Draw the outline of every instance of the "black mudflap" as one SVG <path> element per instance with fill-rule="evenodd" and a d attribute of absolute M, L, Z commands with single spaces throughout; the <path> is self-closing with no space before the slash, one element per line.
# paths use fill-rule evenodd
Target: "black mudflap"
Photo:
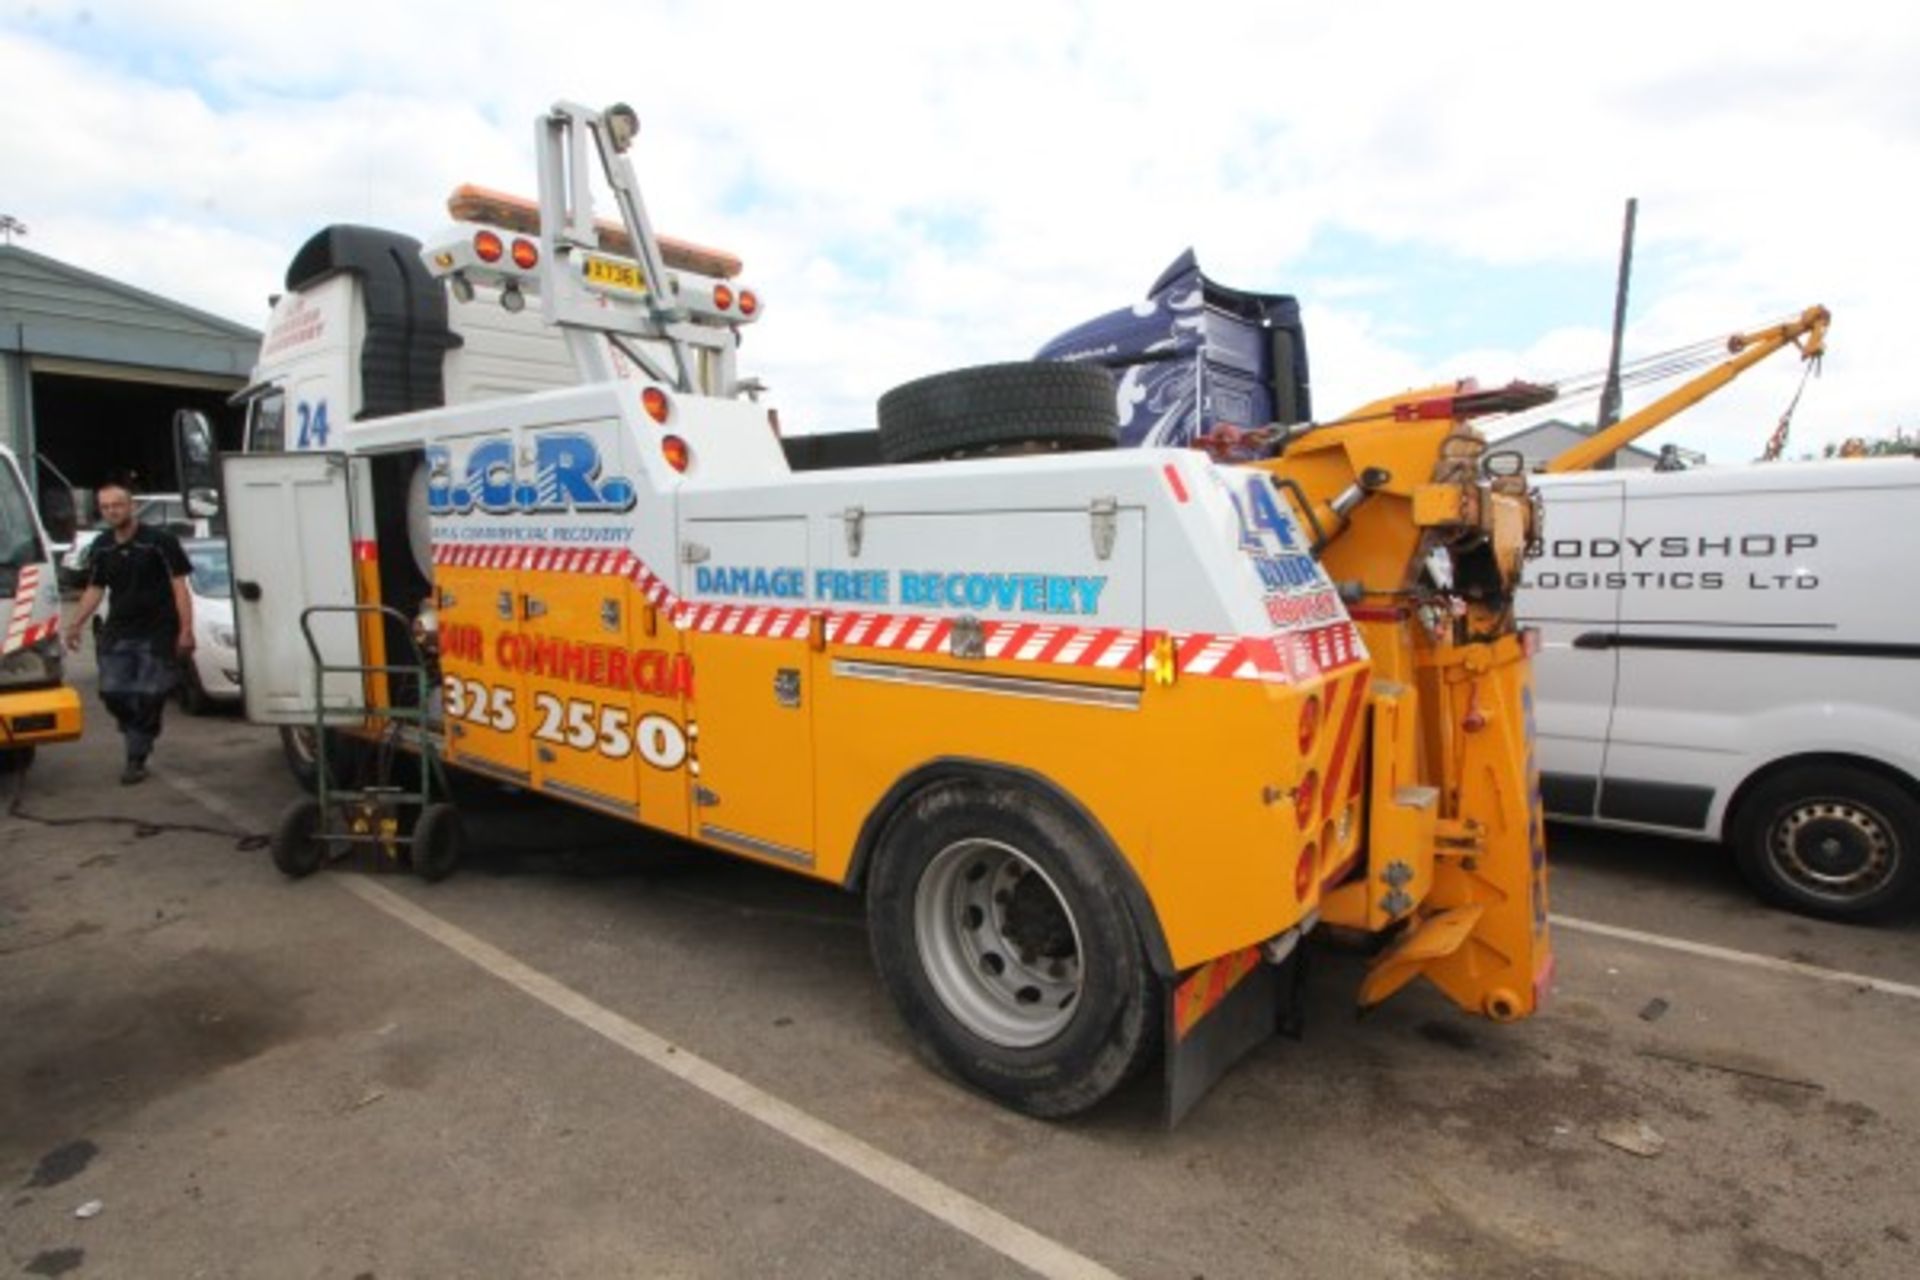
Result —
<path fill-rule="evenodd" d="M 1258 947 L 1212 960 L 1168 987 L 1166 1010 L 1165 1116 L 1169 1128 L 1178 1123 L 1242 1057 L 1281 1030 L 1297 1035 L 1297 993 L 1302 971 L 1298 952 L 1278 966 L 1267 962 Z"/>

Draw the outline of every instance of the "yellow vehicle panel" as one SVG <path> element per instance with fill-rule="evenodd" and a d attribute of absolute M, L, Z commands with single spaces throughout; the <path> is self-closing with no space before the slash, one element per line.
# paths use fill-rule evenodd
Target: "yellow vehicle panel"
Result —
<path fill-rule="evenodd" d="M 0 694 L 0 718 L 4 719 L 7 731 L 0 748 L 21 748 L 74 740 L 82 735 L 83 715 L 79 692 L 67 684 L 41 689 Z"/>
<path fill-rule="evenodd" d="M 821 654 L 815 662 L 815 742 L 820 757 L 835 763 L 819 777 L 819 857 L 816 873 L 843 879 L 864 823 L 894 785 L 923 767 L 956 760 L 1026 771 L 1050 784 L 1100 825 L 1146 889 L 1175 964 L 1183 968 L 1262 941 L 1293 926 L 1317 901 L 1327 856 L 1317 845 L 1330 813 L 1323 802 L 1336 736 L 1322 725 L 1305 757 L 1297 749 L 1303 704 L 1310 695 L 1325 701 L 1325 679 L 1298 685 L 1189 677 L 1132 688 L 1071 678 L 1036 682 L 1030 666 L 1022 679 L 999 678 L 973 664 L 880 664 Z M 986 689 L 955 688 L 936 683 L 951 672 L 988 677 Z M 1304 787 L 1314 794 L 1304 824 L 1294 801 Z M 1351 688 L 1366 668 L 1352 665 L 1340 674 Z M 1316 845 L 1303 872 L 1301 859 L 1309 843 Z"/>
<path fill-rule="evenodd" d="M 632 819 L 638 812 L 638 780 L 634 748 L 633 650 L 629 644 L 631 601 L 621 579 L 564 574 L 525 574 L 523 584 L 525 620 L 517 632 L 498 641 L 498 658 L 520 675 L 526 701 L 525 731 L 532 739 L 532 773 L 536 788 Z"/>
<path fill-rule="evenodd" d="M 695 835 L 726 848 L 802 869 L 814 868 L 815 855 L 813 742 L 817 683 L 805 634 L 787 639 L 697 631 L 686 638 L 698 683 L 690 708 L 691 758 Z"/>
<path fill-rule="evenodd" d="M 499 645 L 503 636 L 517 633 L 520 608 L 518 574 L 510 570 L 442 565 L 436 569 L 436 588 L 439 594 L 446 754 L 454 762 L 515 783 L 526 784 L 530 779 L 530 715 L 519 673 L 499 664 Z"/>
<path fill-rule="evenodd" d="M 688 702 L 697 690 L 694 665 L 685 648 L 685 637 L 636 591 L 627 597 L 634 619 L 630 631 L 630 643 L 650 668 L 634 678 L 633 709 L 636 729 L 637 789 L 641 820 L 651 827 L 682 836 L 690 836 L 692 807 L 689 775 L 691 711 Z"/>

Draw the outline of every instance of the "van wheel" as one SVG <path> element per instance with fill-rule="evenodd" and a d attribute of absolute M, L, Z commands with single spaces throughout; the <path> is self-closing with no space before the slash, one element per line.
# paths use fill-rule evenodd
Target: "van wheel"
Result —
<path fill-rule="evenodd" d="M 1735 855 L 1741 870 L 1760 895 L 1778 905 L 1808 914 L 1843 921 L 1875 919 L 1903 907 L 1920 889 L 1920 804 L 1909 791 L 1880 776 L 1842 765 L 1807 765 L 1791 768 L 1765 780 L 1743 803 L 1734 828 Z"/>
<path fill-rule="evenodd" d="M 1080 825 L 1020 787 L 990 783 L 949 783 L 921 792 L 890 824 L 877 850 L 868 890 L 870 941 L 880 977 L 925 1057 L 1015 1110 L 1042 1117 L 1069 1116 L 1094 1106 L 1148 1061 L 1159 1037 L 1159 986 L 1147 963 L 1137 927 L 1114 882 L 1110 851 Z"/>
<path fill-rule="evenodd" d="M 1118 419 L 1114 385 L 1105 371 L 1095 366 L 1036 361 L 977 366 L 926 377 L 889 390 L 878 402 L 878 446 L 885 461 L 895 463 L 991 453 L 1108 448 L 1118 443 Z"/>

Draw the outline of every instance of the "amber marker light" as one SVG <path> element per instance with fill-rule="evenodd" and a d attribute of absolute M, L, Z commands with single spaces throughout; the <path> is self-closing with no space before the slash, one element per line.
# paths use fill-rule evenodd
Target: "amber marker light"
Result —
<path fill-rule="evenodd" d="M 666 461 L 676 472 L 685 473 L 688 469 L 691 459 L 690 447 L 684 439 L 675 435 L 668 435 L 663 438 L 661 445 L 663 455 Z"/>
<path fill-rule="evenodd" d="M 751 317 L 757 313 L 758 307 L 757 295 L 750 290 L 742 290 L 738 296 L 739 310 L 743 316 Z"/>
<path fill-rule="evenodd" d="M 641 397 L 643 408 L 649 417 L 658 424 L 664 425 L 670 416 L 671 403 L 666 393 L 657 387 L 649 386 L 643 390 Z"/>
<path fill-rule="evenodd" d="M 491 263 L 498 262 L 504 254 L 504 245 L 499 235 L 489 230 L 476 231 L 473 241 L 474 253 L 484 262 Z"/>
<path fill-rule="evenodd" d="M 516 238 L 512 243 L 511 254 L 514 264 L 523 270 L 532 270 L 539 263 L 539 250 L 535 242 L 522 238 Z"/>
<path fill-rule="evenodd" d="M 724 283 L 715 284 L 712 293 L 713 303 L 716 309 L 722 311 L 730 310 L 734 303 L 734 295 L 732 289 Z"/>

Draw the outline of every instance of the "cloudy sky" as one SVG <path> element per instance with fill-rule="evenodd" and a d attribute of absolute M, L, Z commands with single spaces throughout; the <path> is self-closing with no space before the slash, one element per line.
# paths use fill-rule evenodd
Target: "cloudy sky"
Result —
<path fill-rule="evenodd" d="M 1836 438 L 1920 426 L 1914 298 L 1920 297 L 1920 10 L 1889 4 L 1654 4 L 1210 3 L 722 4 L 569 1 L 562 4 L 0 0 L 0 210 L 28 223 L 27 247 L 258 327 L 292 250 L 321 224 L 353 220 L 429 236 L 445 225 L 444 197 L 460 181 L 531 191 L 533 117 L 556 99 L 633 103 L 644 123 L 634 159 L 657 227 L 740 253 L 768 308 L 742 353 L 796 429 L 870 426 L 873 400 L 892 384 L 946 367 L 1021 357 L 1078 320 L 1134 300 L 1184 246 L 1222 283 L 1301 297 L 1321 416 L 1397 389 L 1449 378 L 1574 377 L 1604 365 L 1623 200 L 1641 200 L 1627 354 L 1650 353 L 1770 322 L 1820 301 L 1835 311 L 1830 356 L 1795 417 L 1794 453 Z M 1799 381 L 1798 362 L 1779 356 L 1656 435 L 1732 462 L 1755 454 Z"/>

